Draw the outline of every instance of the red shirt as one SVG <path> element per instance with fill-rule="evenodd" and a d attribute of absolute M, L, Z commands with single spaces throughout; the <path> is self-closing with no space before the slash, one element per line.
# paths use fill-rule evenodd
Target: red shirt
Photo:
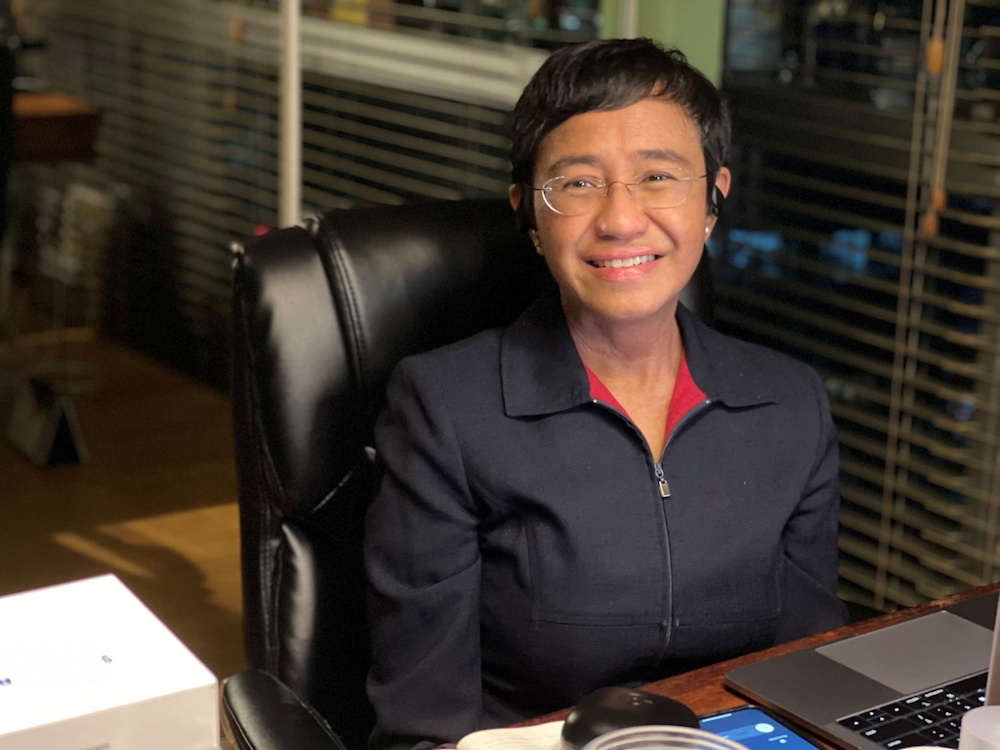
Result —
<path fill-rule="evenodd" d="M 688 411 L 707 398 L 705 394 L 693 380 L 687 365 L 686 356 L 683 352 L 671 399 L 665 430 L 664 439 L 668 440 L 672 430 Z M 601 380 L 585 365 L 590 385 L 591 397 L 612 406 L 628 416 L 627 412 Z"/>

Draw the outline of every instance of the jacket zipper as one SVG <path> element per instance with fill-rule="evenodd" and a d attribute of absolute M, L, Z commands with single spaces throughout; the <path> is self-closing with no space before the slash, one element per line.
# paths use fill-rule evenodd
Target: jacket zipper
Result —
<path fill-rule="evenodd" d="M 672 582 L 665 588 L 660 625 L 661 635 L 660 651 L 661 655 L 666 653 L 672 638 L 672 622 L 673 596 L 672 573 L 670 562 L 670 544 L 669 533 L 666 522 L 666 509 L 661 501 L 659 508 L 662 518 L 663 548 L 662 552 L 667 580 Z M 691 417 L 700 412 L 712 403 L 710 399 L 706 399 L 690 409 L 674 427 L 667 439 L 659 461 L 653 460 L 653 469 L 661 500 L 669 498 L 671 493 L 662 465 L 663 456 L 667 447 L 675 435 Z M 649 456 L 653 459 L 652 452 L 643 434 L 627 415 L 618 409 L 602 401 L 591 398 L 592 403 L 618 415 L 628 423 L 640 438 Z"/>
<path fill-rule="evenodd" d="M 662 467 L 662 456 L 661 461 L 654 463 L 654 472 L 656 476 L 658 484 L 659 492 L 661 499 L 665 499 L 670 497 L 670 489 Z"/>
<path fill-rule="evenodd" d="M 706 399 L 691 408 L 678 422 L 671 431 L 665 443 L 659 461 L 655 461 L 653 467 L 656 478 L 661 499 L 668 499 L 671 495 L 670 488 L 663 469 L 662 462 L 666 449 L 676 433 L 694 416 L 702 411 L 711 403 L 711 399 Z"/>
<path fill-rule="evenodd" d="M 660 653 L 665 653 L 671 639 L 672 601 L 672 572 L 670 564 L 670 545 L 669 532 L 666 525 L 666 513 L 664 505 L 661 501 L 656 506 L 661 518 L 661 527 L 662 541 L 661 556 L 666 582 L 662 591 L 662 597 L 660 621 Z M 641 441 L 648 456 L 652 459 L 653 455 L 648 443 L 642 433 L 631 419 L 622 411 L 602 401 L 592 398 L 591 402 L 595 405 L 608 410 L 622 418 L 634 431 Z M 657 480 L 661 498 L 669 497 L 669 487 L 664 476 L 661 464 L 653 460 L 653 467 Z"/>
<path fill-rule="evenodd" d="M 658 493 L 661 499 L 668 499 L 671 495 L 669 484 L 662 466 L 662 460 L 666 450 L 676 433 L 694 416 L 702 411 L 712 403 L 710 399 L 706 399 L 691 408 L 676 424 L 665 442 L 659 461 L 653 460 L 653 470 L 657 484 Z M 652 458 L 652 452 L 647 441 L 638 428 L 625 413 L 605 402 L 592 398 L 591 402 L 619 416 L 628 423 L 640 438 L 648 454 Z"/>

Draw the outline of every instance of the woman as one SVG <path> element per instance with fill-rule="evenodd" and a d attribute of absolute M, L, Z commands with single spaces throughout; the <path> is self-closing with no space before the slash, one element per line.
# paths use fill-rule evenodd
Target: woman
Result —
<path fill-rule="evenodd" d="M 572 704 L 592 689 L 611 684 L 634 685 L 842 624 L 843 610 L 836 597 L 838 488 L 837 443 L 823 385 L 814 371 L 778 353 L 719 335 L 677 303 L 716 222 L 715 204 L 729 191 L 728 118 L 717 90 L 675 51 L 668 52 L 648 40 L 610 40 L 555 51 L 528 84 L 514 112 L 510 201 L 550 269 L 559 291 L 541 298 L 511 325 L 400 363 L 389 387 L 388 406 L 377 427 L 377 450 L 384 472 L 380 492 L 369 512 L 366 539 L 374 658 L 368 689 L 378 717 L 372 747 L 427 747 Z"/>

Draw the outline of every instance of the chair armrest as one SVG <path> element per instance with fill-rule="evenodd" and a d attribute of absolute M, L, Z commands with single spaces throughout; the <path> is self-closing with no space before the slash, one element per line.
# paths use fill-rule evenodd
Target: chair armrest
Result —
<path fill-rule="evenodd" d="M 223 712 L 238 750 L 346 750 L 344 744 L 314 708 L 300 698 L 287 686 L 274 676 L 260 670 L 249 670 L 229 677 L 224 682 L 222 701 Z"/>

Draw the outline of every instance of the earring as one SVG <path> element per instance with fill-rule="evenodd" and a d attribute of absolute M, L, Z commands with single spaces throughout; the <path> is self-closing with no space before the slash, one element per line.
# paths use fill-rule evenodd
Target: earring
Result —
<path fill-rule="evenodd" d="M 541 249 L 541 245 L 537 230 L 531 229 L 533 230 L 529 230 L 529 236 L 537 251 Z"/>
<path fill-rule="evenodd" d="M 706 226 L 705 231 L 706 236 L 708 236 L 709 235 L 711 231 L 711 227 Z"/>

